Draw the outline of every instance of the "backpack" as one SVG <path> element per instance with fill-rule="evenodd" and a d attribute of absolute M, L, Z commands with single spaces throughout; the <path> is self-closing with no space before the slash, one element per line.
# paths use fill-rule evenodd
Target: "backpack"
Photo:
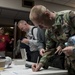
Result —
<path fill-rule="evenodd" d="M 35 28 L 38 28 L 34 26 L 31 30 L 31 34 L 33 35 L 33 39 L 35 40 L 34 31 Z"/>

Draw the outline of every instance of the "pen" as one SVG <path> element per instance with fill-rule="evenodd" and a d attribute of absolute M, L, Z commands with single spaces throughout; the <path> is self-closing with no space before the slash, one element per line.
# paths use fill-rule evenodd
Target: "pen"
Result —
<path fill-rule="evenodd" d="M 37 59 L 37 65 L 39 62 L 39 55 Z"/>

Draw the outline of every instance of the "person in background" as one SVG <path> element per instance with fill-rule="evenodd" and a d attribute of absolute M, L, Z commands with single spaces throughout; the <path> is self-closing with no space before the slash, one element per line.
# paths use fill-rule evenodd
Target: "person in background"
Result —
<path fill-rule="evenodd" d="M 41 69 L 40 68 L 44 66 L 48 66 L 49 61 L 48 63 L 48 61 L 50 57 L 51 52 L 53 54 L 59 53 L 57 54 L 61 55 L 62 51 L 67 57 L 67 53 L 69 55 L 68 51 L 69 52 L 71 52 L 71 53 L 69 57 L 70 60 L 65 59 L 67 60 L 67 63 L 68 67 L 69 65 L 71 69 L 69 70 L 72 71 L 68 74 L 72 73 L 70 74 L 75 74 L 75 63 L 74 59 L 75 61 L 75 56 L 70 56 L 73 55 L 73 52 L 72 52 L 75 48 L 74 46 L 71 46 L 65 47 L 65 43 L 68 39 L 69 37 L 75 35 L 75 13 L 72 11 L 71 10 L 66 12 L 65 11 L 63 12 L 52 12 L 44 6 L 42 5 L 34 5 L 36 6 L 32 7 L 32 9 L 31 9 L 29 17 L 30 19 L 33 23 L 33 24 L 38 26 L 42 28 L 48 29 L 46 35 L 47 39 L 46 48 L 47 51 L 41 59 L 39 63 L 40 64 L 34 64 L 32 65 L 32 69 L 33 71 L 37 71 Z M 72 65 L 68 64 L 68 63 L 69 61 L 71 64 Z M 59 62 L 58 64 L 60 64 Z"/>
<path fill-rule="evenodd" d="M 5 32 L 5 35 L 9 37 L 10 41 L 10 42 L 7 43 L 6 48 L 6 56 L 8 56 L 9 55 L 12 59 L 13 57 L 13 52 L 14 40 L 13 36 L 11 37 L 9 33 L 10 32 Z"/>
<path fill-rule="evenodd" d="M 5 57 L 5 55 L 7 43 L 10 43 L 10 40 L 8 36 L 4 34 L 4 28 L 2 27 L 0 27 L 0 56 Z"/>
<path fill-rule="evenodd" d="M 37 28 L 35 28 L 33 29 L 34 26 L 30 25 L 24 20 L 20 20 L 18 23 L 18 26 L 20 30 L 26 32 L 27 38 L 23 38 L 21 41 L 21 43 L 23 43 L 27 45 L 29 45 L 31 53 L 31 62 L 35 62 L 36 64 L 39 54 L 37 40 Z M 32 32 L 32 28 L 33 30 L 33 35 Z"/>

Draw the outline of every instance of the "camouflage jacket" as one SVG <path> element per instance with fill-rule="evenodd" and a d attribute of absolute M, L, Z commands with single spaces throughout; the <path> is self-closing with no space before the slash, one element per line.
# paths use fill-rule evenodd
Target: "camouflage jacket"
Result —
<path fill-rule="evenodd" d="M 47 48 L 48 52 L 46 52 L 44 56 L 41 58 L 40 62 L 43 63 L 43 64 L 48 66 L 49 64 L 48 63 L 48 59 L 49 61 L 51 51 L 54 51 L 55 53 L 54 49 L 55 51 L 57 47 L 60 46 L 63 48 L 65 47 L 64 43 L 68 40 L 69 37 L 74 35 L 75 33 L 75 16 L 74 18 L 75 14 L 72 12 L 74 11 L 71 11 L 67 12 L 64 13 L 64 12 L 59 13 L 61 12 L 56 13 L 56 17 L 55 24 L 53 24 L 52 28 L 47 30 L 46 33 L 47 42 L 46 43 L 46 50 Z"/>

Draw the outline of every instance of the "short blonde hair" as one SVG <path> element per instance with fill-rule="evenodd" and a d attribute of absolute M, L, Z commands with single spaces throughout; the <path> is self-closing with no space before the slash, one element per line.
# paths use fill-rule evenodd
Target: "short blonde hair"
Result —
<path fill-rule="evenodd" d="M 31 9 L 29 17 L 31 21 L 37 20 L 41 19 L 40 18 L 46 10 L 46 7 L 42 5 L 36 5 Z"/>

